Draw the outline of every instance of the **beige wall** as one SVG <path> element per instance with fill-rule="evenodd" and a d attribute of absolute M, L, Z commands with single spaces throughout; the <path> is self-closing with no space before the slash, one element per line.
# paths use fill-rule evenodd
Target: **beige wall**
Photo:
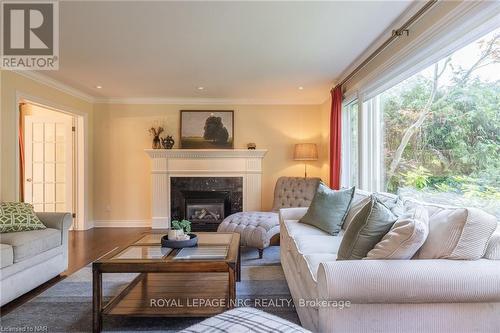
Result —
<path fill-rule="evenodd" d="M 1 144 L 1 200 L 6 201 L 13 201 L 17 199 L 16 195 L 16 184 L 18 181 L 18 177 L 16 173 L 16 161 L 18 157 L 18 153 L 16 150 L 18 140 L 16 131 L 17 115 L 17 107 L 16 94 L 20 94 L 24 96 L 29 96 L 40 101 L 44 101 L 65 111 L 73 111 L 88 116 L 89 127 L 88 131 L 89 139 L 88 153 L 90 165 L 92 165 L 93 147 L 92 141 L 93 135 L 91 126 L 93 122 L 92 115 L 93 105 L 85 100 L 75 97 L 11 71 L 2 71 L 1 76 L 1 99 L 0 103 L 1 119 L 1 132 L 0 136 Z M 92 220 L 92 167 L 89 171 L 89 194 L 88 220 Z"/>
<path fill-rule="evenodd" d="M 197 110 L 235 110 L 235 148 L 245 148 L 248 142 L 255 142 L 258 148 L 265 148 L 269 150 L 263 162 L 263 208 L 267 210 L 271 209 L 274 185 L 279 176 L 303 176 L 303 164 L 292 160 L 294 142 L 318 142 L 320 153 L 320 161 L 312 162 L 308 168 L 308 175 L 326 178 L 326 165 L 324 127 L 320 106 L 269 106 L 241 105 L 208 106 L 172 105 L 138 105 L 96 104 L 94 108 L 95 157 L 94 164 L 94 212 L 95 220 L 104 221 L 119 221 L 126 220 L 143 221 L 151 218 L 151 208 L 150 162 L 143 149 L 151 147 L 151 138 L 146 131 L 155 122 L 163 123 L 167 134 L 173 134 L 177 148 L 179 140 L 179 110 L 186 109 Z"/>
<path fill-rule="evenodd" d="M 16 92 L 41 100 L 67 111 L 77 111 L 88 115 L 89 125 L 89 203 L 88 220 L 109 221 L 149 221 L 151 217 L 150 163 L 143 149 L 151 147 L 151 139 L 146 130 L 155 122 L 165 123 L 166 133 L 173 135 L 177 146 L 179 139 L 179 110 L 185 109 L 202 110 L 235 110 L 235 148 L 246 148 L 247 142 L 255 142 L 258 148 L 265 148 L 269 150 L 263 162 L 263 209 L 269 210 L 272 205 L 274 184 L 279 176 L 303 176 L 303 163 L 292 161 L 293 145 L 300 142 L 314 142 L 318 144 L 320 156 L 319 161 L 309 163 L 307 175 L 320 177 L 328 182 L 328 140 L 329 100 L 321 105 L 296 106 L 272 105 L 170 105 L 93 104 L 12 72 L 2 71 L 0 75 L 1 91 L 1 125 L 0 129 L 1 147 L 1 200 L 7 201 L 16 200 L 16 155 Z"/>

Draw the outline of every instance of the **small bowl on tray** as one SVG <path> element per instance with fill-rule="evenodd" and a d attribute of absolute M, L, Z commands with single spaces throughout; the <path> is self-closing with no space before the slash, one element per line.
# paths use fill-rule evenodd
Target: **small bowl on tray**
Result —
<path fill-rule="evenodd" d="M 193 247 L 197 245 L 198 240 L 197 235 L 192 233 L 188 233 L 187 235 L 191 238 L 187 240 L 170 240 L 168 239 L 168 235 L 164 235 L 161 239 L 161 246 L 174 249 L 178 249 L 188 247 Z"/>

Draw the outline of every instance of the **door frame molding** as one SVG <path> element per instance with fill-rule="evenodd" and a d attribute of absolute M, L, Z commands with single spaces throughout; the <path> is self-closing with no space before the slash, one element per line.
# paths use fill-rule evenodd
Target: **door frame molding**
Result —
<path fill-rule="evenodd" d="M 20 118 L 19 103 L 26 102 L 36 105 L 55 111 L 70 115 L 75 119 L 76 134 L 75 138 L 76 144 L 76 148 L 74 152 L 76 162 L 74 168 L 76 171 L 76 178 L 73 185 L 75 189 L 74 192 L 76 194 L 74 211 L 77 213 L 77 217 L 74 221 L 73 230 L 86 230 L 93 227 L 88 219 L 89 215 L 89 192 L 90 187 L 89 178 L 89 117 L 88 113 L 66 106 L 57 104 L 43 98 L 37 97 L 21 91 L 16 90 L 15 120 L 16 136 L 16 147 L 15 151 L 16 171 L 16 200 L 19 200 L 20 194 L 19 181 L 21 177 L 20 172 L 19 157 L 19 116 Z"/>

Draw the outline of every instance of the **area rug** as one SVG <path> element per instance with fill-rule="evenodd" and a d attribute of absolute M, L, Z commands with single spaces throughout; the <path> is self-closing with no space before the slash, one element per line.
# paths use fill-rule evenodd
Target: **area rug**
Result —
<path fill-rule="evenodd" d="M 0 332 L 91 332 L 92 314 L 92 272 L 90 264 L 76 272 L 0 319 Z M 264 259 L 258 259 L 258 252 L 254 249 L 242 249 L 242 281 L 237 284 L 237 299 L 246 300 L 246 304 L 252 304 L 256 307 L 281 317 L 295 323 L 300 323 L 291 301 L 291 297 L 280 265 L 279 254 L 279 247 L 271 247 L 265 250 Z M 176 332 L 202 320 L 190 318 L 140 318 L 106 317 L 104 321 L 103 332 Z M 134 278 L 135 274 L 104 274 L 103 281 L 103 293 L 105 302 L 118 293 Z"/>

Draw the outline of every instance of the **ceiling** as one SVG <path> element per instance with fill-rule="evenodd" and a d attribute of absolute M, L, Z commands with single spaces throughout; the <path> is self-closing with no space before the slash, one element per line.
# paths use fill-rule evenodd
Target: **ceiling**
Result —
<path fill-rule="evenodd" d="M 244 101 L 249 102 L 320 103 L 325 100 L 334 81 L 411 5 L 411 1 L 253 2 L 194 2 L 128 1 L 124 2 L 60 1 L 60 70 L 40 73 L 99 99 L 164 99 Z"/>

